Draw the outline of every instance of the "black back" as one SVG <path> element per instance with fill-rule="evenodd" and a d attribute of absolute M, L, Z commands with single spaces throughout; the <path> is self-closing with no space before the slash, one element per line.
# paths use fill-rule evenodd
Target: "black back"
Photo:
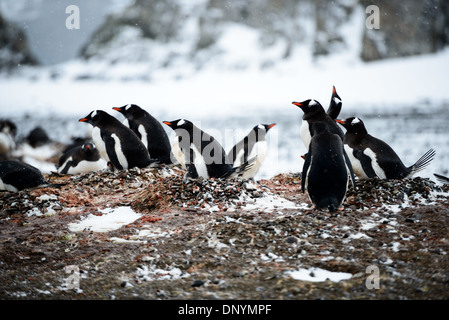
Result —
<path fill-rule="evenodd" d="M 23 162 L 12 160 L 0 161 L 0 177 L 2 181 L 6 184 L 13 186 L 20 191 L 26 189 L 44 185 L 48 185 L 48 183 L 43 176 L 40 170 L 35 167 Z"/>
<path fill-rule="evenodd" d="M 147 139 L 146 143 L 151 159 L 158 159 L 160 163 L 170 164 L 172 163 L 170 142 L 167 134 L 161 123 L 148 112 L 137 105 L 133 104 L 113 109 L 123 114 L 128 121 L 129 127 L 141 140 L 142 136 L 138 129 L 141 124 L 144 127 L 147 134 Z"/>
<path fill-rule="evenodd" d="M 207 166 L 207 172 L 210 178 L 224 178 L 228 177 L 235 172 L 235 171 L 222 146 L 214 137 L 201 130 L 188 120 L 179 119 L 172 121 L 164 121 L 164 123 L 170 126 L 177 134 L 179 141 L 179 145 L 185 156 L 185 160 L 188 178 L 198 178 L 199 175 L 194 164 L 196 155 L 194 151 L 193 146 L 200 152 Z"/>
<path fill-rule="evenodd" d="M 341 138 L 336 134 L 330 132 L 328 126 L 322 122 L 317 122 L 314 128 L 314 134 L 311 141 L 309 150 L 305 159 L 302 175 L 302 188 L 303 192 L 307 189 L 310 199 L 318 209 L 328 209 L 333 212 L 338 209 L 346 194 L 349 174 L 348 169 L 351 165 L 345 154 Z M 351 177 L 354 183 L 353 173 Z"/>

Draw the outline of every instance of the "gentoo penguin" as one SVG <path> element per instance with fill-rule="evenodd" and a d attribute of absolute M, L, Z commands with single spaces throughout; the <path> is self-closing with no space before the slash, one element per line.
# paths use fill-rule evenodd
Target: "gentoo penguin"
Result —
<path fill-rule="evenodd" d="M 27 143 L 34 148 L 36 148 L 49 143 L 51 142 L 51 140 L 47 134 L 47 133 L 42 127 L 39 126 L 30 131 L 27 137 L 26 138 Z"/>
<path fill-rule="evenodd" d="M 335 122 L 326 112 L 320 103 L 315 100 L 309 99 L 302 102 L 293 102 L 291 103 L 301 108 L 304 113 L 300 129 L 300 133 L 303 143 L 308 150 L 312 135 L 313 127 L 314 123 L 319 122 L 324 122 L 328 126 L 331 133 L 338 134 L 343 141 L 344 135 L 342 130 Z"/>
<path fill-rule="evenodd" d="M 17 129 L 16 125 L 12 121 L 8 120 L 0 120 L 0 160 L 4 160 L 8 159 L 11 153 L 15 148 L 16 145 L 15 140 Z"/>
<path fill-rule="evenodd" d="M 424 154 L 416 163 L 407 168 L 396 153 L 387 143 L 368 134 L 367 130 L 362 120 L 356 117 L 351 117 L 343 120 L 335 120 L 339 123 L 347 130 L 343 140 L 345 149 L 351 161 L 354 172 L 360 179 L 364 179 L 376 177 L 383 179 L 396 179 L 409 178 L 426 167 L 433 159 L 435 155 L 435 151 L 431 149 Z"/>
<path fill-rule="evenodd" d="M 437 179 L 440 182 L 444 184 L 449 184 L 449 178 L 445 176 L 443 176 L 439 174 L 434 173 L 434 175 Z"/>
<path fill-rule="evenodd" d="M 302 174 L 302 193 L 306 190 L 311 201 L 317 209 L 327 209 L 331 212 L 336 211 L 340 206 L 345 198 L 350 177 L 355 188 L 355 179 L 351 167 L 350 161 L 344 151 L 343 143 L 339 135 L 331 132 L 327 124 L 323 122 L 316 122 L 313 127 L 314 132 L 311 140 L 309 150 L 305 157 Z"/>
<path fill-rule="evenodd" d="M 333 89 L 330 103 L 328 108 L 327 113 L 333 120 L 336 120 L 338 117 L 341 111 L 342 105 L 342 101 L 337 92 L 335 86 L 333 86 Z"/>
<path fill-rule="evenodd" d="M 85 117 L 78 121 L 88 123 L 93 126 L 92 133 L 92 137 L 93 141 L 101 155 L 105 160 L 118 170 L 129 169 L 136 167 L 143 168 L 158 162 L 150 158 L 147 148 L 132 130 L 124 125 L 116 118 L 101 110 L 95 110 Z"/>
<path fill-rule="evenodd" d="M 255 158 L 254 165 L 248 170 L 244 172 L 238 177 L 244 179 L 253 179 L 259 170 L 266 156 L 267 148 L 266 135 L 269 130 L 277 124 L 274 123 L 272 124 L 260 124 L 256 126 L 240 141 L 229 151 L 228 158 L 232 163 L 233 167 L 238 167 L 250 159 Z"/>
<path fill-rule="evenodd" d="M 179 146 L 183 153 L 185 161 L 186 171 L 185 180 L 190 179 L 196 179 L 201 177 L 205 179 L 212 178 L 235 178 L 244 171 L 250 169 L 255 159 L 250 159 L 237 168 L 233 167 L 220 143 L 211 136 L 197 127 L 190 121 L 182 119 L 171 121 L 166 121 L 162 122 L 174 130 L 179 139 Z"/>
<path fill-rule="evenodd" d="M 107 163 L 101 156 L 99 152 L 92 143 L 86 143 L 81 146 L 76 146 L 62 154 L 63 155 L 59 158 L 58 169 L 58 173 L 63 174 L 68 174 L 72 175 L 102 170 L 107 168 Z"/>
<path fill-rule="evenodd" d="M 0 161 L 0 190 L 4 191 L 8 191 L 17 192 L 26 189 L 37 187 L 60 187 L 66 184 L 52 184 L 46 181 L 42 174 L 40 170 L 35 167 L 23 162 L 12 160 Z"/>
<path fill-rule="evenodd" d="M 168 164 L 172 164 L 171 153 L 171 145 L 167 134 L 161 123 L 145 110 L 134 104 L 129 104 L 122 107 L 114 107 L 113 109 L 124 115 L 125 119 L 123 123 L 128 127 L 135 132 L 135 133 L 141 140 L 147 148 L 152 159 L 157 159 L 161 163 Z"/>

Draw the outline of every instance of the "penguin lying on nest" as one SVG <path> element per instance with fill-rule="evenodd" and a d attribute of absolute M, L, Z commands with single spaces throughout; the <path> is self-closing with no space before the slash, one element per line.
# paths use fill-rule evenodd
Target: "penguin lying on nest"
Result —
<path fill-rule="evenodd" d="M 377 177 L 381 179 L 398 179 L 409 178 L 418 172 L 426 168 L 433 159 L 436 153 L 432 148 L 428 151 L 412 166 L 406 167 L 393 149 L 385 142 L 370 135 L 365 127 L 364 122 L 359 118 L 352 117 L 342 120 L 335 120 L 339 123 L 347 130 L 343 140 L 345 149 L 351 161 L 355 173 L 360 179 L 364 179 Z"/>
<path fill-rule="evenodd" d="M 0 191 L 9 191 L 16 192 L 21 191 L 27 189 L 39 187 L 60 187 L 67 184 L 54 184 L 47 182 L 39 169 L 26 163 L 14 160 L 0 161 Z"/>

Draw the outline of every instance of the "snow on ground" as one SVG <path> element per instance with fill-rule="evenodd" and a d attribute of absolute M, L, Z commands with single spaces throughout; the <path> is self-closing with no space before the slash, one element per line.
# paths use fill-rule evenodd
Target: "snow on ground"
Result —
<path fill-rule="evenodd" d="M 70 231 L 75 232 L 89 231 L 98 232 L 106 232 L 119 229 L 123 226 L 131 223 L 138 219 L 143 215 L 137 213 L 129 207 L 119 207 L 114 209 L 107 208 L 101 211 L 103 215 L 97 215 L 91 214 L 86 218 L 78 222 L 69 224 L 68 226 Z"/>
<path fill-rule="evenodd" d="M 298 270 L 291 271 L 287 271 L 286 274 L 290 276 L 294 279 L 297 280 L 315 282 L 320 282 L 324 281 L 329 280 L 333 282 L 338 282 L 342 280 L 346 280 L 351 278 L 353 274 L 341 272 L 332 272 L 324 269 L 318 268 L 311 268 L 307 269 L 303 268 L 299 268 Z"/>

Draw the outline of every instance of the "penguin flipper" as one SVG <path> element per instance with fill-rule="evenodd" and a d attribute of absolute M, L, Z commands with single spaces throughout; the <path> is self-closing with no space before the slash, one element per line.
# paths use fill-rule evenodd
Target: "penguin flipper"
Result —
<path fill-rule="evenodd" d="M 355 177 L 352 165 L 348 156 L 345 150 L 343 150 L 343 154 L 345 159 L 346 165 L 347 169 L 348 167 L 350 177 L 353 185 L 354 190 L 356 187 Z"/>
<path fill-rule="evenodd" d="M 362 150 L 355 149 L 353 152 L 354 157 L 360 161 L 362 168 L 365 173 L 369 178 L 373 178 L 377 177 L 377 175 L 374 170 L 372 166 L 372 161 L 370 157 L 364 154 Z"/>
<path fill-rule="evenodd" d="M 185 177 L 185 179 L 198 179 L 199 177 L 198 171 L 197 170 L 195 166 L 195 155 L 196 157 L 194 150 L 191 148 L 190 148 L 186 151 L 190 154 L 188 154 L 188 160 L 187 157 L 184 157 L 186 170 L 187 171 Z"/>
<path fill-rule="evenodd" d="M 185 178 L 188 179 L 186 178 L 194 179 L 198 179 L 199 177 L 198 173 L 194 164 L 188 163 L 190 164 L 186 164 L 186 170 L 187 170 Z"/>
<path fill-rule="evenodd" d="M 105 143 L 105 145 L 109 145 L 113 147 L 107 148 L 106 149 L 107 156 L 109 157 L 109 161 L 112 165 L 114 167 L 119 170 L 123 170 L 123 168 L 121 164 L 115 151 L 115 147 L 116 142 L 111 136 L 107 136 L 102 134 L 102 137 Z"/>
<path fill-rule="evenodd" d="M 69 169 L 70 169 L 71 166 L 72 168 L 73 162 L 74 161 L 71 161 L 67 162 L 63 169 L 58 172 L 61 174 L 67 174 Z"/>
<path fill-rule="evenodd" d="M 303 166 L 301 182 L 301 187 L 302 193 L 304 193 L 306 188 L 306 185 L 307 173 L 309 169 L 311 161 L 311 151 L 310 151 L 306 154 L 305 161 Z"/>
<path fill-rule="evenodd" d="M 342 105 L 342 103 L 341 102 L 337 103 L 332 99 L 331 103 L 327 111 L 327 113 L 333 120 L 337 119 L 341 111 Z"/>

